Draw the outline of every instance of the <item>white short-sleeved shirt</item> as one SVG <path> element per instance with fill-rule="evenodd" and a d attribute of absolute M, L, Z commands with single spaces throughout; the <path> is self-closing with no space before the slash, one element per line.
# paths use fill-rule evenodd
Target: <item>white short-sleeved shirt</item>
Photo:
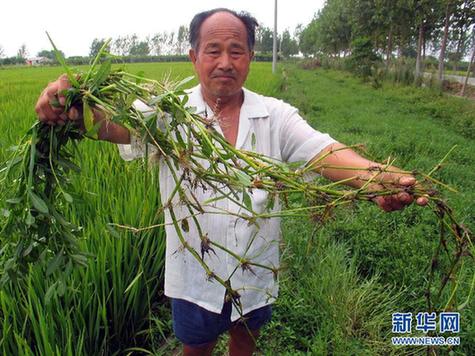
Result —
<path fill-rule="evenodd" d="M 321 133 L 312 128 L 299 114 L 297 109 L 278 99 L 263 96 L 243 88 L 244 99 L 241 109 L 236 147 L 240 149 L 253 150 L 272 158 L 286 162 L 309 161 L 325 148 L 336 141 L 326 134 Z M 235 216 L 221 213 L 224 211 L 239 212 L 239 206 L 227 199 L 222 199 L 203 206 L 208 213 L 196 215 L 202 230 L 207 237 L 239 255 L 260 264 L 273 267 L 279 267 L 280 218 L 257 219 L 257 226 Z M 183 248 L 172 223 L 169 213 L 165 210 L 166 235 L 165 294 L 170 297 L 183 299 L 194 303 L 212 312 L 221 313 L 224 301 L 225 287 L 216 281 L 208 278 L 204 270 L 190 252 Z M 204 254 L 204 261 L 216 275 L 226 281 L 231 274 L 231 287 L 239 292 L 244 314 L 275 301 L 278 293 L 278 284 L 271 270 L 252 266 L 252 270 L 242 269 L 237 259 L 219 248 L 213 247 L 214 252 Z M 160 166 L 160 188 L 162 203 L 167 201 L 176 185 L 167 166 L 161 161 Z M 196 108 L 196 114 L 213 113 L 204 101 L 199 84 L 188 91 L 189 99 L 187 105 Z M 121 156 L 126 160 L 137 158 L 143 151 L 143 147 L 134 137 L 130 145 L 118 145 Z M 201 248 L 198 231 L 191 219 L 187 219 L 189 227 L 189 232 L 183 232 L 188 244 L 200 254 Z M 254 211 L 263 212 L 267 204 L 267 193 L 261 190 L 253 189 L 250 195 Z M 179 204 L 178 197 L 173 200 L 175 216 L 180 219 L 191 215 L 186 207 Z M 204 190 L 198 187 L 192 192 L 202 203 L 214 196 L 211 189 Z M 239 312 L 233 307 L 231 318 L 233 322 L 240 317 Z M 222 133 L 218 123 L 214 127 Z"/>

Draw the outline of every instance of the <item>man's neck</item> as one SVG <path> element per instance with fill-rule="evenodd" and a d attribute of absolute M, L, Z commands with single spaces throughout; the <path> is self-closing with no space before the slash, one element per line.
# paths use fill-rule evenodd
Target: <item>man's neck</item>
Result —
<path fill-rule="evenodd" d="M 240 92 L 235 95 L 229 96 L 216 96 L 206 93 L 202 88 L 201 92 L 204 100 L 213 111 L 216 114 L 223 112 L 233 111 L 240 108 L 243 102 L 244 98 L 244 94 L 242 88 Z"/>
<path fill-rule="evenodd" d="M 237 141 L 239 123 L 239 119 L 241 107 L 244 100 L 244 93 L 242 89 L 236 95 L 220 97 L 209 95 L 202 89 L 202 94 L 204 100 L 212 110 L 214 116 L 218 121 L 224 136 L 228 142 L 235 146 Z"/>

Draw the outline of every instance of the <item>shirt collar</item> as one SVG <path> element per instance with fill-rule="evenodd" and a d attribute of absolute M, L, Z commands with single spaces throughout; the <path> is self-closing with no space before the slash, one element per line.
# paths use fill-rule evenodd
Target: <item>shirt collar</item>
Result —
<path fill-rule="evenodd" d="M 260 95 L 257 94 L 243 87 L 244 96 L 244 100 L 241 109 L 241 114 L 240 118 L 247 117 L 248 119 L 259 118 L 264 118 L 269 116 L 268 111 Z M 206 110 L 206 104 L 202 96 L 201 90 L 201 86 L 198 85 L 186 91 L 188 95 L 188 99 L 187 106 L 194 107 L 196 108 L 196 114 L 203 114 Z"/>
<path fill-rule="evenodd" d="M 251 130 L 251 126 L 250 119 L 263 118 L 268 118 L 269 114 L 261 96 L 247 89 L 243 88 L 244 96 L 244 100 L 240 110 L 238 133 L 236 144 L 237 149 L 241 149 L 245 147 Z M 196 108 L 196 114 L 201 115 L 206 112 L 206 104 L 202 96 L 200 84 L 198 85 L 188 91 L 188 106 Z M 216 124 L 216 130 L 222 134 L 222 130 L 220 129 L 219 124 Z"/>

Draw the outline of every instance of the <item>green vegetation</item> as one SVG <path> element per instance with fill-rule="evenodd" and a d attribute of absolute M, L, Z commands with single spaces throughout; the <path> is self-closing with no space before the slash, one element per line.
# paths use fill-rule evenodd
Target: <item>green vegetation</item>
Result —
<path fill-rule="evenodd" d="M 368 204 L 359 204 L 351 208 L 339 211 L 333 221 L 318 229 L 309 224 L 302 226 L 290 221 L 285 221 L 283 233 L 287 252 L 284 257 L 288 270 L 272 325 L 266 330 L 268 337 L 263 343 L 289 352 L 311 350 L 315 354 L 379 354 L 411 352 L 415 348 L 397 349 L 390 347 L 387 337 L 391 335 L 391 313 L 404 310 L 415 313 L 425 310 L 424 290 L 432 254 L 437 243 L 437 226 L 427 210 L 413 206 L 402 212 L 387 214 Z M 449 194 L 450 201 L 465 224 L 473 230 L 475 225 L 473 213 L 475 206 L 475 171 L 473 131 L 475 102 L 463 99 L 443 96 L 432 90 L 389 85 L 377 90 L 346 73 L 324 70 L 308 71 L 290 67 L 287 71 L 280 96 L 298 107 L 313 126 L 348 144 L 363 143 L 374 160 L 383 160 L 390 156 L 397 159 L 395 163 L 404 169 L 428 170 L 456 144 L 457 148 L 439 173 L 439 178 L 460 190 L 458 194 Z M 455 353 L 473 355 L 473 342 L 475 338 L 475 305 L 473 301 L 462 313 L 462 347 L 454 348 Z M 475 269 L 472 265 L 459 288 L 468 292 Z M 344 302 L 356 298 L 358 302 Z M 372 294 L 377 289 L 377 297 Z"/>
<path fill-rule="evenodd" d="M 475 22 L 475 6 L 472 0 L 385 0 L 381 1 L 367 0 L 328 0 L 314 18 L 300 33 L 300 49 L 302 53 L 322 58 L 345 59 L 350 55 L 350 62 L 355 62 L 355 54 L 358 62 L 375 62 L 376 55 L 385 61 L 384 65 L 373 69 L 373 72 L 382 71 L 389 73 L 400 71 L 400 65 L 404 66 L 408 59 L 414 59 L 411 70 L 414 74 L 415 83 L 420 85 L 425 65 L 433 68 L 437 67 L 439 82 L 442 78 L 444 70 L 450 63 L 456 69 L 464 57 L 469 55 L 475 48 L 474 26 Z M 361 75 L 361 65 L 349 64 L 356 74 Z M 366 66 L 364 73 L 372 67 Z"/>
<path fill-rule="evenodd" d="M 160 218 L 155 216 L 158 199 L 156 176 L 145 173 L 140 162 L 128 163 L 121 161 L 114 145 L 97 142 L 86 142 L 80 145 L 82 174 L 73 176 L 74 202 L 67 214 L 71 221 L 84 227 L 81 245 L 94 256 L 85 268 L 74 270 L 67 280 L 45 277 L 45 267 L 32 266 L 25 294 L 13 284 L 0 293 L 0 348 L 4 354 L 78 354 L 109 353 L 134 347 L 154 350 L 158 354 L 168 354 L 177 342 L 164 340 L 171 330 L 167 304 L 160 292 L 164 241 L 162 233 L 111 233 L 106 226 L 111 221 L 136 226 L 152 225 Z M 334 220 L 316 230 L 313 223 L 291 219 L 284 221 L 283 261 L 286 267 L 281 277 L 281 295 L 275 306 L 273 320 L 263 331 L 260 348 L 264 354 L 380 354 L 414 352 L 415 348 L 397 349 L 390 346 L 391 313 L 401 311 L 425 311 L 424 289 L 432 253 L 437 242 L 437 227 L 431 212 L 413 206 L 401 213 L 386 214 L 369 204 L 362 203 L 337 212 Z M 473 231 L 475 226 L 473 218 L 475 192 L 473 103 L 460 99 L 442 97 L 433 92 L 409 87 L 386 87 L 376 90 L 341 72 L 320 70 L 306 71 L 290 66 L 281 81 L 271 75 L 270 65 L 254 62 L 248 87 L 268 95 L 279 96 L 296 106 L 315 127 L 348 144 L 365 144 L 369 153 L 377 160 L 397 157 L 396 164 L 404 168 L 428 171 L 457 143 L 458 147 L 437 175 L 463 193 L 448 195 L 458 216 Z M 45 84 L 61 73 L 59 68 L 31 68 L 0 71 L 0 162 L 7 158 L 7 150 L 35 120 L 34 103 Z M 460 354 L 473 354 L 475 337 L 474 300 L 462 311 L 461 346 L 453 350 Z M 191 75 L 191 66 L 185 63 L 129 65 L 129 69 L 159 79 L 171 68 L 173 78 Z M 466 276 L 459 276 L 462 297 L 467 294 L 474 269 L 465 268 Z M 0 197 L 10 187 L 3 183 L 0 188 Z M 57 283 L 53 293 L 46 292 L 53 283 Z"/>

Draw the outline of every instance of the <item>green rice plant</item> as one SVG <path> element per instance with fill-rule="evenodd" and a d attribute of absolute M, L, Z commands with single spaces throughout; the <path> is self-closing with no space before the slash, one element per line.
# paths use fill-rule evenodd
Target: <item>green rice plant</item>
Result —
<path fill-rule="evenodd" d="M 111 234 L 107 228 L 108 215 L 102 216 L 97 213 L 82 221 L 87 233 L 80 242 L 82 250 L 87 251 L 95 257 L 88 258 L 87 267 L 74 269 L 68 274 L 56 272 L 45 279 L 46 266 L 37 265 L 31 267 L 23 284 L 7 284 L 0 295 L 0 349 L 3 354 L 22 354 L 22 348 L 32 354 L 64 354 L 66 350 L 71 349 L 70 355 L 112 354 L 133 346 L 150 345 L 160 330 L 156 323 L 152 324 L 152 314 L 159 300 L 162 283 L 165 241 L 163 230 L 158 229 L 137 234 L 118 232 Z M 154 204 L 144 204 L 144 196 L 148 197 L 145 201 L 156 203 L 158 199 L 155 176 L 148 177 L 149 186 L 144 190 L 143 176 L 135 173 L 123 165 L 117 172 L 123 178 L 115 181 L 126 188 L 128 183 L 133 182 L 131 190 L 120 188 L 114 191 L 123 204 L 105 198 L 88 201 L 93 211 L 111 211 L 120 207 L 121 212 L 114 217 L 130 224 L 155 224 L 160 222 L 161 217 L 156 217 Z M 124 216 L 127 203 L 139 205 L 138 200 L 142 206 L 141 214 Z M 88 191 L 101 193 L 101 186 L 96 187 L 89 184 Z M 71 213 L 80 216 L 82 207 L 76 205 Z M 83 167 L 87 169 L 97 163 L 87 159 Z"/>
<path fill-rule="evenodd" d="M 86 267 L 73 269 L 68 273 L 58 271 L 46 276 L 47 265 L 40 263 L 31 264 L 24 278 L 2 286 L 0 298 L 0 354 L 8 355 L 29 354 L 33 355 L 46 354 L 45 344 L 49 345 L 54 354 L 89 355 L 113 354 L 134 346 L 150 347 L 154 342 L 162 342 L 158 335 L 170 332 L 168 322 L 164 325 L 153 322 L 152 318 L 164 320 L 163 313 L 157 315 L 157 304 L 162 304 L 163 267 L 165 242 L 162 229 L 136 234 L 120 231 L 113 235 L 106 227 L 112 220 L 139 226 L 160 223 L 161 217 L 155 215 L 159 199 L 155 172 L 148 172 L 142 168 L 141 161 L 125 166 L 112 145 L 100 145 L 90 140 L 79 145 L 77 160 L 80 156 L 81 173 L 69 172 L 70 191 L 75 203 L 65 205 L 63 212 L 65 219 L 81 227 L 78 237 L 78 247 L 88 258 Z M 0 153 L 3 162 L 11 152 L 6 149 L 32 124 L 27 121 L 34 119 L 32 101 L 49 77 L 59 75 L 58 68 L 47 68 L 45 72 L 32 70 L 25 81 L 24 69 L 13 69 L 2 74 L 0 95 L 2 102 L 0 111 L 2 131 Z M 6 207 L 5 196 L 11 193 L 11 184 L 1 184 L 0 207 Z M 42 329 L 41 319 L 46 319 L 46 330 L 43 334 L 32 331 Z M 0 235 L 0 245 L 4 246 L 6 235 Z"/>
<path fill-rule="evenodd" d="M 78 155 L 74 160 L 80 163 L 81 173 L 70 172 L 70 193 L 75 202 L 64 206 L 64 217 L 72 223 L 82 227 L 78 236 L 79 249 L 90 257 L 85 268 L 75 268 L 65 276 L 57 271 L 49 276 L 45 275 L 46 266 L 38 262 L 29 267 L 24 283 L 9 283 L 0 290 L 0 353 L 6 355 L 29 354 L 45 354 L 45 350 L 37 346 L 47 342 L 57 354 L 89 355 L 112 354 L 142 349 L 156 349 L 171 332 L 168 306 L 163 297 L 163 269 L 165 240 L 162 228 L 136 233 L 108 230 L 109 222 L 119 222 L 132 226 L 145 226 L 158 224 L 162 221 L 156 214 L 159 203 L 158 184 L 155 170 L 147 171 L 139 161 L 125 164 L 118 156 L 114 146 L 84 139 L 78 146 Z M 12 154 L 7 148 L 25 132 L 34 120 L 33 101 L 44 84 L 51 78 L 60 74 L 59 68 L 16 68 L 1 72 L 0 83 L 0 125 L 2 133 L 0 137 L 0 161 L 5 161 Z M 187 65 L 172 63 L 165 67 L 149 64 L 130 66 L 135 72 L 146 71 L 150 76 L 161 77 L 172 67 L 174 75 L 187 76 L 192 73 Z M 45 341 L 37 342 L 31 329 L 38 329 L 40 315 L 47 316 L 47 327 L 58 332 L 47 332 Z M 271 80 L 263 80 L 259 78 L 249 81 L 261 90 L 272 91 Z M 4 197 L 11 193 L 9 185 L 1 185 L 0 190 L 0 208 L 6 207 Z M 260 63 L 253 63 L 256 72 L 270 78 L 271 70 Z M 30 292 L 38 297 L 34 299 L 36 313 L 26 313 Z M 1 235 L 1 247 L 6 236 Z M 38 283 L 28 283 L 30 277 Z"/>

